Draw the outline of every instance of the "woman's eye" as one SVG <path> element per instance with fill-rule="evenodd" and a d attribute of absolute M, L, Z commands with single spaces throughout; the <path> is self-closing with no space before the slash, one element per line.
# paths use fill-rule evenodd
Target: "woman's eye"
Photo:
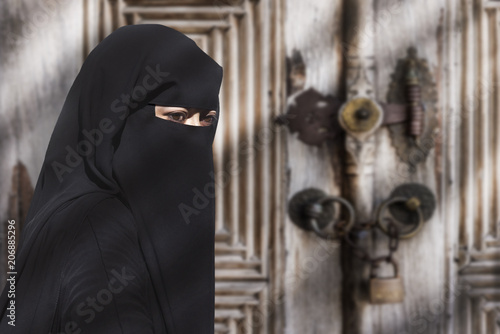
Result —
<path fill-rule="evenodd" d="M 215 116 L 208 116 L 204 118 L 203 121 L 204 123 L 211 124 L 215 122 L 216 118 Z"/>
<path fill-rule="evenodd" d="M 181 112 L 172 112 L 167 115 L 169 118 L 170 119 L 174 121 L 181 122 L 185 120 L 186 118 L 186 114 Z"/>

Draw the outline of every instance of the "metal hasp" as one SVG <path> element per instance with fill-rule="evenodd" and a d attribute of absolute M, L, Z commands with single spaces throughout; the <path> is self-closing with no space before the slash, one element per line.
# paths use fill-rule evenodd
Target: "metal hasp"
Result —
<path fill-rule="evenodd" d="M 287 113 L 278 117 L 276 123 L 282 125 L 287 124 L 291 132 L 297 132 L 300 140 L 309 145 L 320 146 L 325 140 L 333 140 L 344 130 L 360 139 L 368 136 L 377 128 L 383 125 L 388 127 L 392 142 L 401 160 L 410 166 L 410 171 L 414 171 L 417 164 L 424 161 L 435 144 L 435 138 L 438 123 L 437 118 L 437 92 L 433 77 L 428 67 L 426 60 L 418 57 L 416 48 L 410 47 L 407 52 L 407 57 L 398 61 L 387 95 L 387 102 L 376 101 L 373 96 L 373 91 L 366 75 L 366 70 L 361 66 L 351 69 L 357 73 L 352 81 L 353 85 L 348 88 L 348 101 L 346 102 L 336 97 L 322 94 L 313 88 L 295 91 L 289 99 Z"/>
<path fill-rule="evenodd" d="M 424 161 L 428 155 L 430 150 L 435 146 L 435 138 L 438 124 L 437 115 L 437 92 L 435 83 L 426 60 L 418 57 L 416 48 L 410 47 L 407 52 L 407 57 L 398 61 L 396 68 L 392 75 L 392 79 L 386 98 L 388 103 L 398 105 L 405 104 L 407 119 L 405 122 L 388 124 L 391 139 L 399 157 L 410 166 L 410 170 L 414 171 L 417 164 Z"/>

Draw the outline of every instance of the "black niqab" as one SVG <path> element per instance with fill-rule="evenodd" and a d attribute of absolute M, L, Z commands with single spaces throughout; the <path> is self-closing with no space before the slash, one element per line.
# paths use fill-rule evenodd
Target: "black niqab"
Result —
<path fill-rule="evenodd" d="M 141 333 L 210 334 L 214 332 L 214 250 L 215 186 L 213 176 L 212 146 L 217 124 L 201 127 L 182 124 L 154 117 L 154 104 L 216 110 L 219 117 L 219 90 L 222 78 L 222 68 L 185 35 L 173 29 L 159 25 L 122 26 L 106 38 L 87 57 L 68 95 L 52 135 L 17 252 L 15 299 L 8 296 L 9 283 L 0 297 L 1 312 L 0 333 L 101 333 L 135 333 L 138 325 Z M 122 263 L 123 277 L 140 277 L 126 287 L 141 286 L 135 291 L 137 299 L 143 298 L 143 304 L 134 305 L 133 294 L 120 305 L 119 297 L 127 294 L 110 293 L 102 284 L 119 280 L 120 268 L 110 268 L 112 263 Z M 94 316 L 82 321 L 78 298 L 88 298 L 96 288 L 100 302 L 112 296 L 111 306 L 95 309 Z M 92 254 L 100 257 L 104 271 L 85 264 Z M 15 300 L 16 326 L 11 326 L 8 307 Z M 87 238 L 82 224 L 92 211 L 91 232 Z M 148 326 L 134 324 L 135 319 L 146 319 Z M 121 318 L 114 321 L 106 312 L 116 312 Z M 125 225 L 130 237 L 120 237 Z M 94 290 L 85 290 L 92 281 Z"/>

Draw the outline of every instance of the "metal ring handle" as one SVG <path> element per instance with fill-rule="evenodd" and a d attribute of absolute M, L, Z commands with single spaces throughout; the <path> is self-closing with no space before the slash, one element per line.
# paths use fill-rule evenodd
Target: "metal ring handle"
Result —
<path fill-rule="evenodd" d="M 350 203 L 346 200 L 340 197 L 332 196 L 325 196 L 315 203 L 322 205 L 329 202 L 334 203 L 332 202 L 337 202 L 343 205 L 348 209 L 349 213 L 349 217 L 347 221 L 347 225 L 344 226 L 342 233 L 327 233 L 323 232 L 320 228 L 316 219 L 314 218 L 309 218 L 309 223 L 315 233 L 320 237 L 327 239 L 333 239 L 346 233 L 351 229 L 354 224 L 354 218 L 355 216 L 354 209 Z M 335 223 L 335 220 L 330 221 Z M 329 223 L 327 226 L 331 224 Z"/>
<path fill-rule="evenodd" d="M 385 201 L 379 206 L 377 216 L 377 225 L 385 234 L 389 235 L 388 229 L 381 223 L 382 214 L 386 211 L 387 207 L 391 204 L 403 202 L 408 202 L 409 198 L 397 196 L 389 199 Z M 421 209 L 417 205 L 416 210 L 419 216 L 419 220 L 417 224 L 415 224 L 415 228 L 412 229 L 408 232 L 404 234 L 400 234 L 398 237 L 401 239 L 406 239 L 412 237 L 418 233 L 422 227 L 424 223 L 424 219 L 423 214 Z"/>

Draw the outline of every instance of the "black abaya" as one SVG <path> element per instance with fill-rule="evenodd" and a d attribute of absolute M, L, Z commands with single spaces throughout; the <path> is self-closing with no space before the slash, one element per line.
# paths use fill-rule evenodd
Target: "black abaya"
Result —
<path fill-rule="evenodd" d="M 99 44 L 86 59 L 68 95 L 51 138 L 16 255 L 15 296 L 8 296 L 8 283 L 0 298 L 1 314 L 0 333 L 135 333 L 212 334 L 214 330 L 214 251 L 215 185 L 213 177 L 212 145 L 218 121 L 203 127 L 186 125 L 154 117 L 154 105 L 192 107 L 219 111 L 218 95 L 222 78 L 222 68 L 189 38 L 176 30 L 160 25 L 138 25 L 119 28 Z M 10 309 L 13 302 L 15 307 L 15 319 Z"/>

